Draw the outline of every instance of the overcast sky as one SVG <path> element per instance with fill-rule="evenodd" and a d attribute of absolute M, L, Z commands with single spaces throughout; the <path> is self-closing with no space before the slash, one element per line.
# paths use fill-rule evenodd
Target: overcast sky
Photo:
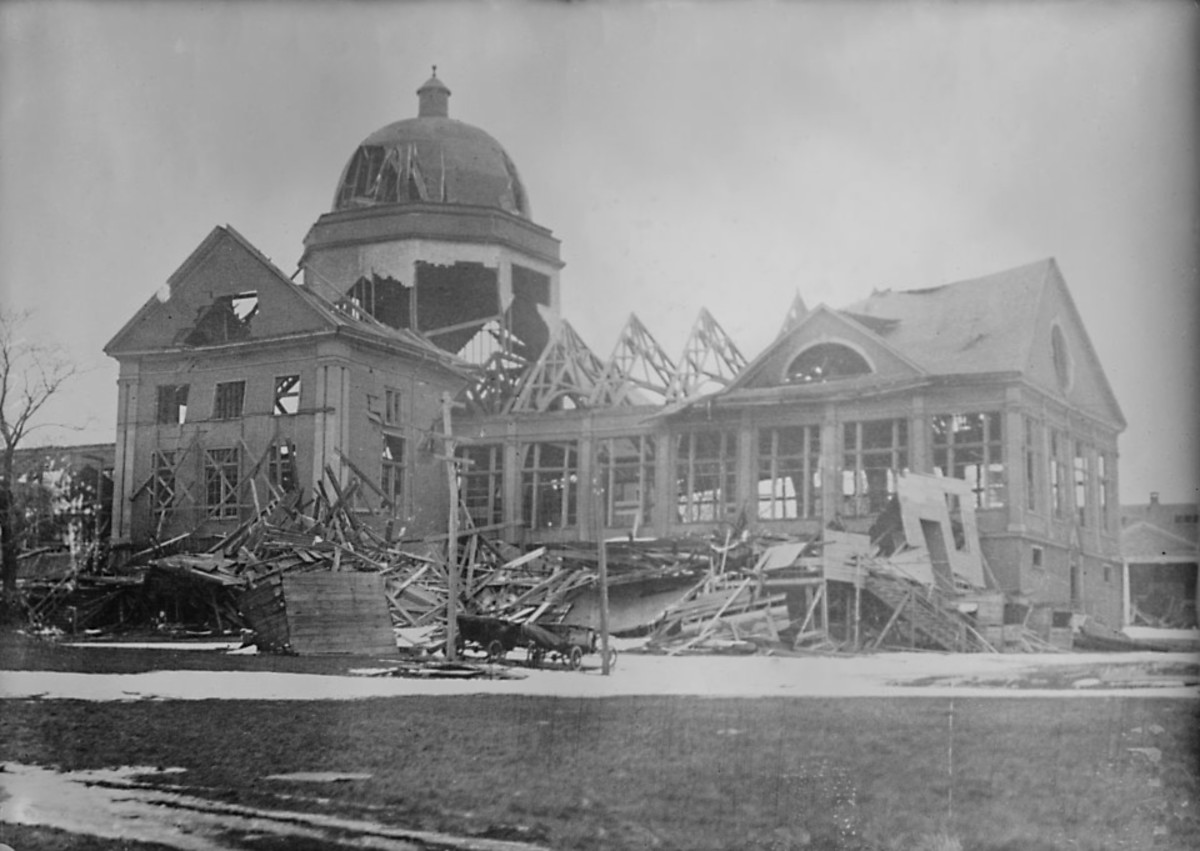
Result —
<path fill-rule="evenodd" d="M 678 353 L 699 307 L 707 306 L 749 357 L 771 340 L 797 290 L 809 304 L 848 305 L 877 288 L 916 288 L 977 276 L 1051 256 L 1057 258 L 1130 425 L 1121 440 L 1122 501 L 1198 499 L 1197 323 L 1200 318 L 1197 273 L 1197 6 L 1191 2 L 897 3 L 424 4 L 0 3 L 0 295 L 7 307 L 36 309 L 32 332 L 62 344 L 87 371 L 49 415 L 77 429 L 43 432 L 42 441 L 83 442 L 113 440 L 116 366 L 100 349 L 217 224 L 232 224 L 290 275 L 307 229 L 331 204 L 337 178 L 356 145 L 375 128 L 416 113 L 416 90 L 435 64 L 452 93 L 450 115 L 486 129 L 503 144 L 521 171 L 537 221 L 562 240 L 564 314 L 603 358 L 634 309 L 671 355 Z"/>

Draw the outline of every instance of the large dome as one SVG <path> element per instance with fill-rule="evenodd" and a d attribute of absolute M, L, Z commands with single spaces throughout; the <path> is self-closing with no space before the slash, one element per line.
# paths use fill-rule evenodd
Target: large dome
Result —
<path fill-rule="evenodd" d="M 482 129 L 448 117 L 449 89 L 438 79 L 436 74 L 419 89 L 419 116 L 392 123 L 371 134 L 356 148 L 340 178 L 333 205 L 334 212 L 388 204 L 423 203 L 450 203 L 498 208 L 527 219 L 531 218 L 528 198 L 515 166 L 499 143 Z"/>

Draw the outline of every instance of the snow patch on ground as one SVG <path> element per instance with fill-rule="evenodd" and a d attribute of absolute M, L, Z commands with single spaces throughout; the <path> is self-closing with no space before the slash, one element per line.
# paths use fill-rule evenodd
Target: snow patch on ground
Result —
<path fill-rule="evenodd" d="M 577 672 L 549 669 L 520 668 L 525 678 L 451 680 L 228 671 L 158 671 L 135 674 L 99 674 L 35 671 L 4 671 L 0 677 L 0 699 L 71 699 L 99 701 L 236 699 L 241 700 L 340 700 L 421 695 L 506 694 L 590 698 L 648 695 L 715 697 L 1114 697 L 1199 698 L 1200 687 L 1167 680 L 1158 685 L 1139 682 L 1131 686 L 1104 678 L 1099 687 L 1016 687 L 1059 670 L 1086 668 L 1092 671 L 1196 663 L 1196 655 L 1181 653 L 1047 654 L 968 654 L 892 653 L 846 657 L 673 657 L 624 654 L 610 677 L 602 677 L 597 667 Z M 1080 673 L 1075 679 L 1100 675 Z"/>

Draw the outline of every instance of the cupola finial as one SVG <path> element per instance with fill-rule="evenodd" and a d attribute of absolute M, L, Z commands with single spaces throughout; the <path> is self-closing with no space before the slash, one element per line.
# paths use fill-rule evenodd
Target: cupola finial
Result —
<path fill-rule="evenodd" d="M 419 106 L 418 117 L 448 117 L 448 100 L 451 92 L 437 76 L 437 65 L 432 65 L 432 77 L 418 89 Z"/>

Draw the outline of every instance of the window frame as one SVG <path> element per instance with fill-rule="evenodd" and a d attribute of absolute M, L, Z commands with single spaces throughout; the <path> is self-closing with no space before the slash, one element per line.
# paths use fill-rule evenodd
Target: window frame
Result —
<path fill-rule="evenodd" d="M 903 417 L 842 422 L 842 449 L 839 481 L 840 491 L 840 511 L 842 516 L 856 518 L 873 516 L 883 511 L 896 492 L 900 475 L 909 467 L 911 436 L 908 419 Z M 866 446 L 865 434 L 868 427 L 877 427 L 888 423 L 891 432 L 888 445 Z M 882 493 L 871 487 L 872 471 L 884 471 Z M 887 459 L 884 465 L 865 463 L 869 460 Z M 853 445 L 848 445 L 848 436 L 854 434 Z"/>
<path fill-rule="evenodd" d="M 407 441 L 403 435 L 385 431 L 381 433 L 380 450 L 380 487 L 390 504 L 393 515 L 403 514 L 408 460 L 408 450 Z"/>
<path fill-rule="evenodd" d="M 188 405 L 189 384 L 163 384 L 157 386 L 156 407 L 156 423 L 160 425 L 181 425 L 186 422 Z"/>
<path fill-rule="evenodd" d="M 738 504 L 737 492 L 739 435 L 735 428 L 715 428 L 684 431 L 675 435 L 675 501 L 679 523 L 690 524 L 723 522 Z M 717 439 L 717 451 L 715 455 L 697 455 L 698 440 Z M 697 480 L 715 479 L 715 487 L 704 489 Z"/>
<path fill-rule="evenodd" d="M 1005 507 L 1009 504 L 1008 483 L 1008 468 L 1005 459 L 1004 434 L 1004 415 L 1002 410 L 976 410 L 964 412 L 938 413 L 930 418 L 930 443 L 932 466 L 936 474 L 964 480 L 971 484 L 975 509 L 996 509 Z M 976 430 L 971 418 L 978 418 L 979 439 L 955 439 L 956 434 L 970 434 Z M 971 469 L 975 471 L 974 480 L 967 477 Z M 954 475 L 961 468 L 964 476 Z"/>
<path fill-rule="evenodd" d="M 578 440 L 570 439 L 537 441 L 524 444 L 521 448 L 522 457 L 521 472 L 521 501 L 522 521 L 526 528 L 550 530 L 575 528 L 579 522 L 578 488 L 580 469 L 580 458 Z M 562 453 L 561 463 L 548 463 L 545 456 L 549 450 Z M 561 495 L 555 497 L 554 490 L 561 490 Z"/>
<path fill-rule="evenodd" d="M 214 391 L 213 413 L 212 420 L 235 420 L 244 416 L 246 380 L 236 380 L 216 383 Z M 238 388 L 236 397 L 230 395 L 233 388 Z"/>
<path fill-rule="evenodd" d="M 756 515 L 759 520 L 795 520 L 819 518 L 822 514 L 821 443 L 821 424 L 790 424 L 764 427 L 757 429 L 756 494 Z M 789 432 L 794 440 L 798 433 L 800 452 L 781 452 L 782 437 Z M 796 488 L 796 477 L 788 474 L 799 472 L 800 489 Z M 791 493 L 787 493 L 786 481 L 791 483 Z"/>
<path fill-rule="evenodd" d="M 652 523 L 655 500 L 656 469 L 658 462 L 658 442 L 655 435 L 642 434 L 607 437 L 596 439 L 596 467 L 599 480 L 598 494 L 601 501 L 605 526 L 611 528 L 637 528 Z M 636 441 L 636 456 L 616 456 L 615 447 L 617 441 Z M 633 484 L 636 489 L 634 499 L 618 500 L 622 487 Z M 632 470 L 633 479 L 627 478 Z"/>
<path fill-rule="evenodd" d="M 275 376 L 273 403 L 273 416 L 293 416 L 299 413 L 302 389 L 302 383 L 300 374 Z"/>
<path fill-rule="evenodd" d="M 240 517 L 243 506 L 241 481 L 241 453 L 237 447 L 217 447 L 204 449 L 204 485 L 206 518 L 212 520 L 235 520 Z M 214 486 L 216 490 L 214 500 Z"/>
<path fill-rule="evenodd" d="M 460 445 L 457 449 L 460 503 L 476 526 L 488 526 L 502 523 L 504 518 L 504 443 L 499 443 Z"/>

